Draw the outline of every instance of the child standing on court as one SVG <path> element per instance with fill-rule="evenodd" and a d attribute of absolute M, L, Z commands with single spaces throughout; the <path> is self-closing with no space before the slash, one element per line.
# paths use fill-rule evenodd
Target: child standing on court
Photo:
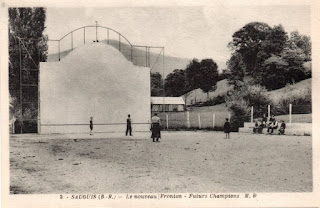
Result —
<path fill-rule="evenodd" d="M 90 135 L 94 135 L 92 134 L 93 126 L 93 117 L 90 117 Z"/>
<path fill-rule="evenodd" d="M 228 118 L 226 118 L 226 121 L 224 125 L 224 133 L 226 133 L 226 139 L 230 139 L 231 125 Z"/>

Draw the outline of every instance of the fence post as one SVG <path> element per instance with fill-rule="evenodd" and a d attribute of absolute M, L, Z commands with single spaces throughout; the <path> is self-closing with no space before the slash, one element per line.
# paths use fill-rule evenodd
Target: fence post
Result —
<path fill-rule="evenodd" d="M 270 120 L 270 114 L 271 108 L 270 110 L 270 105 L 268 105 L 268 123 Z"/>
<path fill-rule="evenodd" d="M 198 119 L 199 125 L 199 129 L 201 129 L 201 120 L 199 112 L 198 115 Z"/>
<path fill-rule="evenodd" d="M 213 130 L 215 126 L 215 114 L 213 114 Z"/>
<path fill-rule="evenodd" d="M 190 118 L 189 111 L 187 111 L 187 127 L 190 128 Z"/>
<path fill-rule="evenodd" d="M 292 123 L 292 104 L 289 104 L 289 123 Z"/>
<path fill-rule="evenodd" d="M 168 119 L 168 114 L 166 114 L 166 123 L 167 131 L 169 126 Z"/>
<path fill-rule="evenodd" d="M 253 106 L 251 106 L 251 123 L 253 123 Z"/>
<path fill-rule="evenodd" d="M 229 113 L 228 118 L 230 122 L 231 120 L 231 113 Z"/>

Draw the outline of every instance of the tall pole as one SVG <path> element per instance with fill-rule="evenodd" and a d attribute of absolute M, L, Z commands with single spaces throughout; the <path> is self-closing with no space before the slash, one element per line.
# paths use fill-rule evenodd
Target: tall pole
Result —
<path fill-rule="evenodd" d="M 289 104 L 289 123 L 292 123 L 292 104 Z"/>
<path fill-rule="evenodd" d="M 253 123 L 253 106 L 251 106 L 251 123 Z"/>
<path fill-rule="evenodd" d="M 22 112 L 22 59 L 21 55 L 22 57 L 21 52 L 21 42 L 20 38 L 18 38 L 19 42 L 19 49 L 20 65 L 20 131 L 21 129 L 20 133 L 22 134 L 23 133 L 23 129 L 22 127 L 23 123 Z"/>
<path fill-rule="evenodd" d="M 169 126 L 168 118 L 168 114 L 166 114 L 166 123 L 167 131 Z"/>
<path fill-rule="evenodd" d="M 165 85 L 164 70 L 164 66 L 165 62 L 164 61 L 165 51 L 163 46 L 163 76 L 162 74 L 163 80 L 162 78 L 163 82 L 163 100 L 165 100 Z"/>
<path fill-rule="evenodd" d="M 270 120 L 270 116 L 271 112 L 270 105 L 268 105 L 268 123 Z"/>
<path fill-rule="evenodd" d="M 37 119 L 38 117 L 37 121 L 38 119 L 37 123 L 38 129 L 38 134 L 41 134 L 41 127 L 40 112 L 40 60 L 41 62 L 40 58 L 40 54 L 39 45 L 38 47 L 38 62 L 39 60 L 38 67 L 38 114 Z"/>

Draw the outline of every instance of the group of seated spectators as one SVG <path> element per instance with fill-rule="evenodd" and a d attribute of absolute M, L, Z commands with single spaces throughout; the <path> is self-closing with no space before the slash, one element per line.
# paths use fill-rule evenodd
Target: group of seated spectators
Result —
<path fill-rule="evenodd" d="M 282 120 L 281 119 L 281 124 L 279 130 L 278 127 L 278 121 L 274 118 L 276 117 L 272 116 L 271 117 L 268 122 L 267 116 L 266 118 L 265 113 L 262 118 L 263 119 L 256 119 L 255 121 L 255 125 L 253 129 L 253 132 L 256 133 L 263 133 L 263 128 L 267 128 L 267 133 L 272 134 L 273 134 L 274 130 L 277 130 L 278 128 L 278 132 L 279 136 L 280 134 L 282 135 L 285 133 L 286 125 L 284 121 Z"/>

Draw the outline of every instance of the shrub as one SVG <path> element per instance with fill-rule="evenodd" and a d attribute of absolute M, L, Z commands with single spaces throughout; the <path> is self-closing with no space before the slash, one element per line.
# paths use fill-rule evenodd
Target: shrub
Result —
<path fill-rule="evenodd" d="M 203 106 L 211 106 L 220 104 L 225 103 L 225 96 L 223 95 L 218 95 L 218 96 L 211 99 L 210 100 L 203 103 Z"/>
<path fill-rule="evenodd" d="M 253 106 L 255 110 L 255 116 L 262 116 L 264 112 L 265 106 L 270 105 L 271 101 L 267 95 L 267 92 L 265 88 L 259 85 L 244 85 L 236 90 L 230 92 L 228 96 L 226 96 L 226 101 L 228 107 L 232 113 L 231 119 L 233 130 L 238 130 L 238 128 L 243 126 L 243 123 L 250 120 L 250 116 L 251 106 Z"/>

